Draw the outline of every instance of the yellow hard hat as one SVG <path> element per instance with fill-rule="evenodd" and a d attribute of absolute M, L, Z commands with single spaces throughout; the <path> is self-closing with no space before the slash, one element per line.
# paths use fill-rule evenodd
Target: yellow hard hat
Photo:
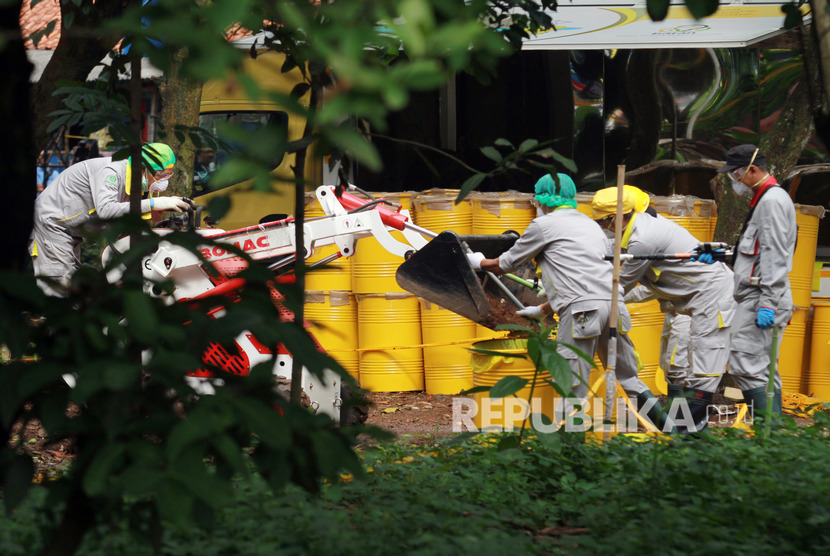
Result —
<path fill-rule="evenodd" d="M 617 187 L 609 187 L 596 192 L 592 200 L 592 219 L 599 220 L 616 214 L 618 192 Z M 623 201 L 622 211 L 624 215 L 630 212 L 645 212 L 650 203 L 650 198 L 648 194 L 636 187 L 628 185 L 623 185 Z"/>

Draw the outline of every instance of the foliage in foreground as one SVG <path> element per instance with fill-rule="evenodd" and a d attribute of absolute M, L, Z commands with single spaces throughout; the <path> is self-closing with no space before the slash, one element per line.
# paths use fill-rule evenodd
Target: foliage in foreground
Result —
<path fill-rule="evenodd" d="M 689 440 L 641 443 L 622 435 L 604 444 L 586 442 L 583 434 L 561 433 L 540 442 L 532 436 L 521 450 L 498 450 L 498 435 L 428 447 L 389 445 L 364 453 L 365 479 L 348 478 L 325 488 L 318 497 L 292 487 L 276 498 L 259 480 L 238 481 L 234 501 L 218 513 L 212 530 L 168 528 L 160 551 L 165 554 L 275 553 L 284 554 L 436 554 L 483 553 L 591 554 L 602 553 L 640 554 L 656 552 L 691 554 L 715 553 L 758 554 L 822 553 L 830 549 L 830 482 L 824 480 L 826 462 L 830 456 L 830 418 L 821 412 L 809 428 L 787 427 L 765 440 L 728 429 Z M 41 542 L 32 523 L 43 519 L 36 502 L 0 519 L 0 551 L 5 554 L 31 553 Z M 150 546 L 140 549 L 122 521 L 90 533 L 80 551 L 85 554 L 112 553 L 117 550 L 150 554 Z"/>
<path fill-rule="evenodd" d="M 360 474 L 360 463 L 352 448 L 356 432 L 337 427 L 332 419 L 287 402 L 273 387 L 273 357 L 255 366 L 247 376 L 235 376 L 199 358 L 207 350 L 223 345 L 234 351 L 234 338 L 249 332 L 265 346 L 282 345 L 292 353 L 302 354 L 306 368 L 319 376 L 324 368 L 340 369 L 327 355 L 318 352 L 309 335 L 291 322 L 282 322 L 267 285 L 273 273 L 252 261 L 238 276 L 248 282 L 234 297 L 219 296 L 170 304 L 145 294 L 142 279 L 126 273 L 120 286 L 109 284 L 105 273 L 134 265 L 159 249 L 160 236 L 152 233 L 138 217 L 131 215 L 112 221 L 106 236 L 110 241 L 132 230 L 142 234 L 131 250 L 114 257 L 101 272 L 87 266 L 76 272 L 66 298 L 47 298 L 36 285 L 34 277 L 3 273 L 0 282 L 0 334 L 8 354 L 0 369 L 0 471 L 3 505 L 11 512 L 27 499 L 36 470 L 31 456 L 20 450 L 19 441 L 7 445 L 5 436 L 15 422 L 37 421 L 51 442 L 72 441 L 74 457 L 62 481 L 48 483 L 46 507 L 53 508 L 60 525 L 43 530 L 50 539 L 46 552 L 72 553 L 88 530 L 110 520 L 117 521 L 123 509 L 133 531 L 158 540 L 162 523 L 209 526 L 214 513 L 233 501 L 232 477 L 257 473 L 276 492 L 289 482 L 317 491 L 322 477 L 335 478 L 345 470 Z M 197 396 L 185 375 L 196 369 L 209 369 L 225 382 L 213 396 Z M 166 234 L 163 239 L 192 249 L 208 241 L 187 231 Z M 301 304 L 301 293 L 288 286 L 283 289 L 286 308 Z M 75 375 L 75 388 L 65 387 L 64 374 Z M 152 285 L 158 292 L 173 288 L 169 282 Z M 210 318 L 218 310 L 223 318 Z M 78 410 L 68 413 L 70 403 Z"/>

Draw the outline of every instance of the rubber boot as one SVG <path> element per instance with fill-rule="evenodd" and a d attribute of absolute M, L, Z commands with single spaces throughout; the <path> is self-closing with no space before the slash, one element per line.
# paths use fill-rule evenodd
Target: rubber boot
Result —
<path fill-rule="evenodd" d="M 693 388 L 684 387 L 677 399 L 685 399 L 694 422 L 694 427 L 689 427 L 684 424 L 677 424 L 677 431 L 682 434 L 691 434 L 703 432 L 707 429 L 709 420 L 708 409 L 713 400 L 713 393 Z M 683 413 L 677 412 L 676 417 L 683 417 Z"/>
<path fill-rule="evenodd" d="M 645 414 L 657 428 L 662 432 L 670 434 L 677 432 L 673 421 L 666 412 L 657 400 L 655 395 L 648 390 L 637 395 L 637 405 L 638 409 L 644 407 L 649 399 L 654 399 L 655 401 L 650 409 Z"/>
<path fill-rule="evenodd" d="M 751 406 L 753 413 L 753 418 L 756 423 L 762 422 L 764 420 L 767 404 L 767 396 L 766 387 L 759 387 L 742 391 L 746 403 Z M 783 413 L 782 408 L 782 394 L 780 389 L 775 389 L 773 400 L 773 414 L 780 415 Z"/>
<path fill-rule="evenodd" d="M 670 401 L 670 399 L 680 397 L 683 391 L 683 386 L 679 384 L 674 384 L 667 381 L 667 397 Z"/>

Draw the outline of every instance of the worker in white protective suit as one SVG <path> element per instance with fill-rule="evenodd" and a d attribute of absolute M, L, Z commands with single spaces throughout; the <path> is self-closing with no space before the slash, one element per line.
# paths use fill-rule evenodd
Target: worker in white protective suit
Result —
<path fill-rule="evenodd" d="M 128 213 L 131 187 L 131 158 L 114 162 L 110 157 L 88 159 L 69 167 L 37 199 L 35 205 L 34 226 L 30 240 L 29 248 L 36 276 L 48 278 L 53 282 L 38 280 L 39 285 L 48 295 L 63 296 L 74 271 L 80 266 L 80 250 L 85 226 L 96 220 L 106 221 Z M 162 143 L 152 143 L 142 146 L 142 190 L 156 195 L 166 189 L 176 161 L 172 148 Z M 189 204 L 180 197 L 173 196 L 151 197 L 141 200 L 141 212 L 170 211 L 181 212 L 190 209 Z"/>
<path fill-rule="evenodd" d="M 691 326 L 691 319 L 688 315 L 678 312 L 672 301 L 662 300 L 660 304 L 661 310 L 665 316 L 661 336 L 660 359 L 659 365 L 663 372 L 667 382 L 668 397 L 673 398 L 681 394 L 690 368 L 688 354 L 688 349 Z M 651 199 L 647 193 L 633 186 L 624 186 L 624 190 L 634 196 L 634 210 L 638 213 L 643 213 L 658 218 L 658 213 L 650 205 Z M 650 301 L 655 299 L 654 291 L 643 285 L 639 285 L 626 293 L 624 300 L 627 304 Z M 609 246 L 609 253 L 613 253 L 613 239 Z"/>
<path fill-rule="evenodd" d="M 681 428 L 680 432 L 700 432 L 708 426 L 708 410 L 725 371 L 729 355 L 730 325 L 736 308 L 732 296 L 732 274 L 726 264 L 719 262 L 710 265 L 690 259 L 645 260 L 624 260 L 620 273 L 620 283 L 627 294 L 640 283 L 650 289 L 661 303 L 670 302 L 675 311 L 690 316 L 689 353 L 690 367 L 681 395 L 686 401 L 695 426 Z M 635 210 L 643 192 L 627 185 L 623 193 L 622 217 L 624 229 L 621 248 L 626 254 L 639 255 L 694 252 L 699 242 L 690 232 L 676 223 L 659 215 L 654 217 Z M 616 186 L 598 191 L 592 201 L 592 217 L 605 229 L 613 229 L 616 216 L 618 192 Z M 683 410 L 679 404 L 670 410 L 670 414 Z"/>
<path fill-rule="evenodd" d="M 612 264 L 604 259 L 607 243 L 605 235 L 596 223 L 576 209 L 576 188 L 571 178 L 558 173 L 558 180 L 547 174 L 536 183 L 534 200 L 538 202 L 541 215 L 531 222 L 524 233 L 508 251 L 494 259 L 487 259 L 480 253 L 470 253 L 468 257 L 473 267 L 501 274 L 514 271 L 527 262 L 535 259 L 541 269 L 542 281 L 550 306 L 559 317 L 557 333 L 558 351 L 567 360 L 574 374 L 573 388 L 576 397 L 586 397 L 592 365 L 563 344 L 571 344 L 592 358 L 597 353 L 603 365 L 607 363 L 612 293 Z M 633 345 L 626 333 L 630 330 L 630 318 L 620 292 L 618 298 L 618 329 L 615 372 L 618 382 L 629 396 L 637 398 L 638 405 L 657 427 L 666 432 L 673 432 L 675 426 L 666 415 L 656 398 L 638 376 L 638 367 Z M 544 309 L 540 306 L 527 308 L 517 313 L 534 318 L 544 318 Z"/>
<path fill-rule="evenodd" d="M 661 336 L 660 354 L 659 365 L 665 377 L 667 384 L 668 398 L 674 398 L 681 394 L 689 371 L 689 365 L 688 350 L 691 326 L 691 319 L 688 315 L 678 312 L 672 303 L 664 300 L 660 305 L 664 315 L 664 321 Z M 624 300 L 626 304 L 647 302 L 655 299 L 653 291 L 641 284 L 626 294 Z"/>
<path fill-rule="evenodd" d="M 752 405 L 756 417 L 767 408 L 766 389 L 768 385 L 773 326 L 778 328 L 776 353 L 783 339 L 783 333 L 793 313 L 793 300 L 788 274 L 792 269 L 797 234 L 796 215 L 792 200 L 767 170 L 765 154 L 755 145 L 743 144 L 730 149 L 725 163 L 717 172 L 729 174 L 733 189 L 738 195 L 753 195 L 744 227 L 735 249 L 733 265 L 734 273 L 734 298 L 737 302 L 737 310 L 733 325 L 731 349 L 729 359 L 729 373 L 743 393 L 745 400 Z M 775 366 L 773 413 L 782 413 L 781 380 L 776 361 Z"/>

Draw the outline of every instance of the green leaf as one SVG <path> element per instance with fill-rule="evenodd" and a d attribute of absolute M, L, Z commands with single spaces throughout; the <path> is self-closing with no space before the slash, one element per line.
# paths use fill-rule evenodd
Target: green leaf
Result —
<path fill-rule="evenodd" d="M 538 366 L 538 362 L 541 360 L 542 352 L 542 346 L 538 338 L 534 337 L 530 337 L 527 342 L 526 346 L 527 354 L 530 359 L 534 364 Z"/>
<path fill-rule="evenodd" d="M 335 145 L 371 170 L 377 172 L 382 169 L 382 162 L 378 153 L 377 149 L 362 136 L 353 130 L 342 127 L 328 128 L 325 131 L 327 138 Z"/>
<path fill-rule="evenodd" d="M 227 407 L 221 407 L 215 397 L 200 399 L 196 406 L 190 413 L 187 419 L 179 422 L 170 430 L 166 444 L 168 457 L 171 461 L 176 459 L 192 445 L 209 438 L 214 434 L 224 431 L 232 422 L 232 411 Z"/>
<path fill-rule="evenodd" d="M 301 82 L 294 87 L 291 92 L 291 96 L 297 99 L 301 98 L 310 90 L 311 86 L 307 83 Z"/>
<path fill-rule="evenodd" d="M 297 66 L 296 59 L 292 56 L 286 56 L 283 64 L 280 69 L 281 73 L 288 73 Z"/>
<path fill-rule="evenodd" d="M 576 354 L 576 355 L 590 364 L 593 368 L 596 368 L 596 364 L 592 356 L 584 352 L 575 346 L 567 343 L 561 342 L 557 342 L 557 345 L 561 345 L 566 347 Z"/>
<path fill-rule="evenodd" d="M 719 6 L 719 0 L 686 0 L 686 5 L 694 18 L 699 20 L 715 13 Z M 649 0 L 649 7 L 651 3 Z"/>
<path fill-rule="evenodd" d="M 549 350 L 542 355 L 541 366 L 548 371 L 553 381 L 559 384 L 565 384 L 570 385 L 573 378 L 573 373 L 567 359 L 554 350 Z"/>
<path fill-rule="evenodd" d="M 497 163 L 499 163 L 504 159 L 500 152 L 493 147 L 487 146 L 480 149 L 483 154 L 489 158 Z"/>
<path fill-rule="evenodd" d="M 649 17 L 654 21 L 661 21 L 665 19 L 670 5 L 670 0 L 647 0 L 646 4 Z M 687 0 L 687 4 L 689 4 L 691 0 Z"/>
<path fill-rule="evenodd" d="M 145 458 L 126 468 L 122 473 L 119 479 L 125 495 L 143 497 L 154 494 L 164 478 L 164 470 L 154 461 L 150 461 Z"/>
<path fill-rule="evenodd" d="M 484 173 L 476 173 L 469 177 L 462 185 L 458 196 L 454 202 L 459 203 L 465 199 L 468 194 L 472 191 L 486 178 L 488 174 Z"/>
<path fill-rule="evenodd" d="M 803 19 L 802 13 L 795 4 L 784 4 L 781 9 L 785 14 L 784 28 L 789 29 L 794 29 L 800 27 Z"/>
<path fill-rule="evenodd" d="M 156 332 L 158 329 L 159 325 L 155 308 L 150 297 L 141 291 L 127 291 L 125 294 L 125 316 L 128 328 L 138 341 L 147 344 L 154 344 L 157 336 Z"/>
<path fill-rule="evenodd" d="M 234 404 L 237 411 L 244 416 L 251 431 L 258 435 L 263 443 L 279 450 L 289 449 L 290 441 L 289 431 L 284 419 L 275 409 L 266 405 L 258 400 L 239 400 Z"/>
<path fill-rule="evenodd" d="M 231 207 L 231 201 L 229 197 L 225 196 L 216 196 L 209 201 L 208 206 L 208 211 L 211 216 L 216 219 L 222 219 Z"/>
<path fill-rule="evenodd" d="M 506 436 L 500 439 L 497 446 L 497 450 L 500 452 L 511 450 L 516 450 L 520 449 L 521 445 L 521 441 L 519 437 L 515 435 L 509 435 L 511 436 Z"/>
<path fill-rule="evenodd" d="M 219 434 L 211 438 L 212 444 L 218 455 L 222 457 L 236 472 L 244 475 L 248 475 L 249 469 L 247 463 L 242 454 L 241 448 L 229 434 Z"/>
<path fill-rule="evenodd" d="M 185 487 L 178 481 L 168 477 L 159 487 L 157 492 L 156 505 L 161 518 L 179 526 L 189 526 L 192 522 L 192 516 L 194 504 L 194 500 Z"/>
<path fill-rule="evenodd" d="M 26 455 L 16 455 L 6 469 L 4 480 L 4 502 L 7 512 L 11 513 L 24 501 L 31 487 L 35 469 L 35 467 L 31 457 Z"/>
<path fill-rule="evenodd" d="M 535 139 L 525 139 L 520 145 L 518 151 L 521 152 L 526 152 L 531 151 L 539 145 L 539 141 Z"/>
<path fill-rule="evenodd" d="M 499 380 L 490 390 L 490 396 L 494 398 L 499 398 L 512 395 L 524 388 L 528 383 L 527 379 L 516 376 L 508 376 Z"/>
<path fill-rule="evenodd" d="M 542 432 L 536 431 L 537 437 L 542 445 L 553 453 L 558 455 L 562 450 L 562 440 L 561 435 L 556 432 L 551 433 L 547 432 Z M 554 425 L 550 418 L 543 414 L 534 414 L 530 420 L 531 424 L 537 422 L 546 427 Z"/>
<path fill-rule="evenodd" d="M 126 449 L 126 445 L 120 442 L 115 442 L 104 445 L 96 454 L 83 477 L 82 484 L 85 492 L 88 496 L 95 497 L 104 494 L 110 486 L 110 482 L 114 470 L 120 468 Z"/>
<path fill-rule="evenodd" d="M 499 357 L 519 359 L 527 359 L 526 355 L 521 353 L 513 353 L 495 350 L 487 350 L 487 349 L 471 347 L 469 350 L 470 352 L 482 355 L 493 357 Z"/>
<path fill-rule="evenodd" d="M 137 365 L 131 365 L 126 363 L 115 365 L 108 365 L 104 372 L 104 382 L 107 388 L 113 391 L 121 391 L 126 390 L 131 387 L 138 387 L 140 380 L 140 367 Z"/>
<path fill-rule="evenodd" d="M 491 388 L 490 386 L 476 386 L 469 389 L 464 390 L 459 394 L 465 396 L 477 393 L 485 392 L 489 392 Z"/>

